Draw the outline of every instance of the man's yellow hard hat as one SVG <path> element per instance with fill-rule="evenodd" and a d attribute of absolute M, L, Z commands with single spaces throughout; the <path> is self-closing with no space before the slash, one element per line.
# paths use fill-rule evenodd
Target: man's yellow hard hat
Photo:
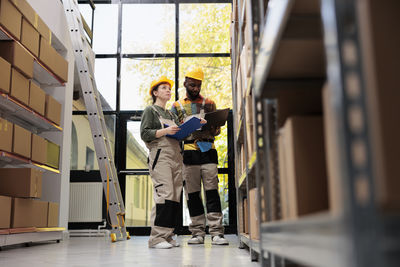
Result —
<path fill-rule="evenodd" d="M 202 81 L 203 81 L 204 77 L 204 73 L 202 69 L 201 68 L 197 68 L 195 69 L 194 69 L 186 73 L 185 77 L 187 77 Z"/>
<path fill-rule="evenodd" d="M 155 80 L 152 81 L 151 84 L 149 92 L 150 95 L 152 95 L 152 92 L 155 87 L 160 84 L 165 83 L 169 84 L 171 88 L 173 87 L 174 83 L 173 81 L 169 79 L 165 76 L 161 76 L 159 79 Z"/>

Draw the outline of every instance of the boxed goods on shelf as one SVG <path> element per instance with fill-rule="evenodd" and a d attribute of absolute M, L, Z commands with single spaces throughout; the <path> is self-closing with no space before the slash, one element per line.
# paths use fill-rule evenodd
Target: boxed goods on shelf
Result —
<path fill-rule="evenodd" d="M 52 121 L 58 125 L 60 125 L 61 121 L 61 104 L 50 95 L 46 95 L 45 104 L 45 117 Z"/>
<path fill-rule="evenodd" d="M 248 199 L 246 198 L 244 198 L 242 203 L 243 207 L 243 223 L 242 221 L 243 228 L 243 232 L 246 234 L 250 233 L 249 232 L 249 216 L 248 203 Z"/>
<path fill-rule="evenodd" d="M 10 0 L 15 6 L 22 14 L 24 18 L 28 20 L 30 23 L 36 27 L 37 27 L 37 18 L 38 16 L 34 10 L 29 4 L 26 0 Z"/>
<path fill-rule="evenodd" d="M 12 41 L 0 41 L 0 57 L 2 57 L 10 63 L 14 67 L 21 71 L 25 76 L 29 78 L 33 78 L 33 71 L 34 59 L 31 55 L 23 46 L 16 42 Z"/>
<path fill-rule="evenodd" d="M 21 43 L 32 53 L 37 57 L 39 54 L 39 40 L 40 36 L 36 29 L 25 19 L 23 19 L 22 22 L 21 39 Z"/>
<path fill-rule="evenodd" d="M 42 173 L 40 170 L 28 168 L 0 168 L 0 195 L 15 197 L 32 198 L 40 198 L 42 194 Z"/>
<path fill-rule="evenodd" d="M 9 63 L 1 57 L 0 58 L 0 92 L 2 92 L 9 93 L 10 89 L 11 77 L 11 64 Z"/>
<path fill-rule="evenodd" d="M 253 110 L 253 104 L 252 97 L 253 96 L 249 95 L 246 98 L 246 107 L 245 112 L 246 118 L 247 146 L 247 158 L 250 159 L 252 155 L 255 151 L 254 129 Z"/>
<path fill-rule="evenodd" d="M 16 39 L 20 39 L 21 31 L 21 26 L 22 16 L 20 12 L 13 6 L 9 0 L 0 0 L 0 24 L 8 30 Z"/>
<path fill-rule="evenodd" d="M 14 129 L 12 147 L 12 152 L 26 158 L 30 158 L 31 154 L 31 132 L 19 126 L 14 124 Z"/>
<path fill-rule="evenodd" d="M 12 209 L 11 228 L 28 227 L 47 227 L 48 213 L 48 202 L 30 199 L 17 198 L 13 198 L 12 205 Z"/>
<path fill-rule="evenodd" d="M 58 227 L 59 223 L 58 225 L 59 206 L 59 203 L 51 202 L 49 202 L 48 205 L 48 210 L 47 223 L 47 227 Z"/>
<path fill-rule="evenodd" d="M 0 215 L 1 213 L 0 220 L 0 229 L 5 228 L 10 228 L 11 218 L 12 198 L 10 197 L 0 195 Z"/>
<path fill-rule="evenodd" d="M 43 116 L 45 115 L 45 110 L 46 94 L 36 83 L 31 80 L 30 82 L 29 95 L 29 105 L 32 109 L 38 113 Z"/>
<path fill-rule="evenodd" d="M 280 130 L 279 145 L 280 171 L 280 188 L 282 215 L 282 219 L 294 219 L 304 215 L 326 210 L 328 210 L 328 204 L 327 181 L 325 157 L 323 125 L 321 116 L 295 116 L 287 119 L 284 127 Z"/>
<path fill-rule="evenodd" d="M 59 167 L 60 148 L 61 147 L 54 143 L 53 142 L 47 141 L 47 158 L 46 165 L 58 169 Z"/>
<path fill-rule="evenodd" d="M 329 200 L 330 212 L 337 214 L 343 210 L 343 200 L 341 184 L 341 177 L 339 161 L 339 146 L 337 138 L 335 134 L 337 127 L 334 123 L 338 121 L 337 116 L 334 111 L 333 103 L 331 102 L 332 98 L 332 91 L 331 93 L 330 88 L 327 83 L 323 89 L 322 96 L 323 94 L 323 105 L 324 127 L 325 142 L 326 152 L 326 161 L 328 181 L 329 195 Z"/>
<path fill-rule="evenodd" d="M 50 45 L 46 39 L 41 37 L 40 40 L 40 48 L 39 57 L 42 62 L 51 70 L 58 76 L 65 81 L 67 81 L 68 77 L 68 62 Z"/>
<path fill-rule="evenodd" d="M 277 106 L 277 113 L 278 127 L 282 127 L 289 116 L 300 115 L 305 115 L 322 114 L 321 87 L 312 88 L 296 89 L 297 84 L 293 84 L 293 88 L 287 88 L 287 90 L 281 91 L 277 96 L 278 103 Z"/>
<path fill-rule="evenodd" d="M 47 140 L 41 137 L 34 134 L 32 134 L 32 143 L 31 160 L 37 162 L 37 163 L 46 164 L 47 160 Z"/>
<path fill-rule="evenodd" d="M 42 37 L 46 40 L 48 44 L 51 44 L 52 33 L 51 31 L 43 20 L 39 17 L 38 18 L 38 24 L 37 29 Z"/>
<path fill-rule="evenodd" d="M 242 89 L 242 76 L 240 66 L 239 66 L 237 71 L 236 84 L 236 111 L 238 116 L 237 117 L 237 127 L 238 125 L 240 120 L 240 116 L 242 113 L 241 114 L 243 100 Z"/>
<path fill-rule="evenodd" d="M 0 118 L 0 150 L 8 152 L 12 152 L 13 134 L 13 124 L 2 118 Z"/>
<path fill-rule="evenodd" d="M 399 87 L 400 79 L 399 73 L 400 65 L 400 36 L 397 31 L 400 25 L 399 7 L 400 1 L 374 1 L 368 0 L 359 4 L 360 36 L 362 40 L 362 54 L 365 72 L 364 76 L 367 82 L 365 87 L 369 117 L 367 122 L 371 136 L 371 148 L 373 152 L 373 166 L 375 170 L 375 197 L 380 208 L 387 212 L 400 212 L 400 196 L 399 192 L 400 184 L 400 153 L 400 126 L 399 119 L 400 109 L 399 105 L 400 93 Z M 362 91 L 352 85 L 351 90 L 356 93 Z"/>
<path fill-rule="evenodd" d="M 260 222 L 258 208 L 259 203 L 258 198 L 258 188 L 254 188 L 249 190 L 249 215 L 250 231 L 250 235 L 251 239 L 259 240 L 260 238 L 259 226 Z"/>
<path fill-rule="evenodd" d="M 19 71 L 14 68 L 12 68 L 11 80 L 11 84 L 10 95 L 24 104 L 27 105 L 29 104 L 29 80 L 24 77 Z"/>

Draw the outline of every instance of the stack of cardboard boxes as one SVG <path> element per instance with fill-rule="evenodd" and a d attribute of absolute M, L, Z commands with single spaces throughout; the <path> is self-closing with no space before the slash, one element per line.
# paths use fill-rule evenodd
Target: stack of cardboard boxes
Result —
<path fill-rule="evenodd" d="M 36 116 L 42 117 L 44 121 L 57 125 L 61 125 L 61 104 L 49 94 L 44 91 L 34 77 L 34 64 L 40 64 L 46 68 L 62 82 L 67 80 L 68 63 L 51 45 L 52 34 L 48 27 L 28 3 L 24 0 L 0 0 L 0 25 L 2 33 L 11 36 L 10 40 L 0 41 L 0 90 L 1 96 L 31 112 Z M 57 145 L 49 142 L 17 125 L 13 125 L 3 120 L 4 124 L 10 126 L 7 137 L 2 143 L 9 142 L 12 149 L 3 151 L 15 153 L 37 163 L 44 164 L 57 168 L 59 155 L 55 153 L 60 150 Z M 46 151 L 50 151 L 53 153 L 48 155 Z"/>
<path fill-rule="evenodd" d="M 0 0 L 0 34 L 8 37 L 0 42 L 0 95 L 4 100 L 17 105 L 30 112 L 34 116 L 39 117 L 51 124 L 61 125 L 61 104 L 49 94 L 44 91 L 36 78 L 34 69 L 39 68 L 45 69 L 49 74 L 56 78 L 61 84 L 67 81 L 68 75 L 68 62 L 51 46 L 52 40 L 52 32 L 26 0 Z M 53 227 L 58 226 L 58 203 L 52 203 L 40 201 L 42 184 L 42 172 L 35 169 L 25 168 L 21 169 L 15 168 L 0 169 L 0 208 L 1 212 L 0 228 Z M 30 161 L 35 164 L 50 166 L 54 168 L 58 168 L 60 150 L 59 146 L 33 133 L 17 124 L 12 123 L 0 117 L 0 150 Z"/>
<path fill-rule="evenodd" d="M 236 180 L 242 178 L 245 173 L 247 165 L 255 152 L 255 147 L 253 109 L 253 96 L 249 84 L 251 82 L 252 50 L 252 38 L 251 5 L 251 1 L 247 0 L 236 0 L 232 3 L 231 26 L 230 28 L 231 34 L 232 53 L 236 54 L 234 65 L 236 69 L 234 69 L 236 80 L 235 92 L 236 100 L 236 125 L 241 127 L 240 131 L 246 132 L 245 140 L 240 133 L 238 140 L 238 152 L 236 164 L 237 168 L 236 175 Z M 243 196 L 239 201 L 239 212 L 243 215 L 239 223 L 239 231 L 246 234 L 249 234 L 251 239 L 259 239 L 259 235 L 258 226 L 259 222 L 256 196 L 256 188 L 248 190 L 248 195 Z"/>
<path fill-rule="evenodd" d="M 5 169 L 0 169 L 0 208 L 2 216 L 0 222 L 0 229 L 17 228 L 29 228 L 36 227 L 40 228 L 47 227 L 58 227 L 58 214 L 59 204 L 57 203 L 42 201 L 39 200 L 42 194 L 42 172 L 36 169 L 24 168 L 7 168 Z"/>

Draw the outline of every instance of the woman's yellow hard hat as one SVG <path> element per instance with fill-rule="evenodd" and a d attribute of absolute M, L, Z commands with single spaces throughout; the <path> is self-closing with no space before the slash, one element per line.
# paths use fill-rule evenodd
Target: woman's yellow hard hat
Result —
<path fill-rule="evenodd" d="M 187 77 L 202 81 L 203 81 L 204 77 L 204 73 L 202 69 L 201 68 L 197 68 L 195 69 L 194 69 L 186 73 L 185 77 Z"/>
<path fill-rule="evenodd" d="M 151 82 L 150 91 L 149 89 L 149 94 L 152 95 L 152 92 L 155 87 L 160 84 L 165 83 L 169 84 L 171 88 L 173 87 L 174 83 L 171 79 L 170 81 L 166 76 L 161 76 L 158 80 L 154 80 Z"/>

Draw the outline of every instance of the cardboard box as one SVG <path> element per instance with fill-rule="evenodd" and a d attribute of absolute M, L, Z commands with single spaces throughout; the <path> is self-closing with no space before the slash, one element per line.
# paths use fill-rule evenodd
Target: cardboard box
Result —
<path fill-rule="evenodd" d="M 288 117 L 298 115 L 318 115 L 322 114 L 322 104 L 321 87 L 317 88 L 300 88 L 302 89 L 295 88 L 287 88 L 287 90 L 280 91 L 276 96 L 277 100 L 277 104 L 278 128 L 282 127 Z"/>
<path fill-rule="evenodd" d="M 36 169 L 26 168 L 0 168 L 0 195 L 10 196 L 13 197 L 40 198 L 42 194 L 42 172 Z"/>
<path fill-rule="evenodd" d="M 242 79 L 241 75 L 240 64 L 238 67 L 236 81 L 236 102 L 237 104 L 236 109 L 238 116 L 238 121 L 239 123 L 241 113 L 243 100 L 242 89 Z"/>
<path fill-rule="evenodd" d="M 7 61 L 0 57 L 0 92 L 10 93 L 11 73 L 11 64 L 7 62 Z"/>
<path fill-rule="evenodd" d="M 17 198 L 13 198 L 12 205 L 12 211 L 11 226 L 12 228 L 27 227 L 47 227 L 48 213 L 48 202 L 30 199 Z"/>
<path fill-rule="evenodd" d="M 247 136 L 247 158 L 251 160 L 252 155 L 255 151 L 255 143 L 254 130 L 253 109 L 253 102 L 252 95 L 248 95 L 246 98 L 246 107 L 245 111 L 246 121 L 246 129 L 247 133 L 246 138 Z"/>
<path fill-rule="evenodd" d="M 22 22 L 21 37 L 21 43 L 31 52 L 37 57 L 38 57 L 39 53 L 39 39 L 40 35 L 39 34 L 36 30 L 27 20 L 23 18 Z"/>
<path fill-rule="evenodd" d="M 248 200 L 249 199 L 245 198 L 243 200 L 243 226 L 244 232 L 245 234 L 249 234 L 249 217 L 248 204 Z"/>
<path fill-rule="evenodd" d="M 258 207 L 259 203 L 258 198 L 258 188 L 254 188 L 249 190 L 249 211 L 250 231 L 250 238 L 253 240 L 259 240 L 260 238 L 259 227 L 260 223 Z"/>
<path fill-rule="evenodd" d="M 42 89 L 31 80 L 30 82 L 29 97 L 29 105 L 32 109 L 38 113 L 43 116 L 45 115 L 45 110 L 46 94 Z"/>
<path fill-rule="evenodd" d="M 47 141 L 47 158 L 46 165 L 58 169 L 59 167 L 60 148 L 58 145 L 53 143 L 49 141 Z"/>
<path fill-rule="evenodd" d="M 13 124 L 2 118 L 0 118 L 0 150 L 8 152 L 12 152 L 13 129 Z"/>
<path fill-rule="evenodd" d="M 38 15 L 26 0 L 10 0 L 22 14 L 25 19 L 32 25 L 36 28 L 37 28 L 38 20 Z"/>
<path fill-rule="evenodd" d="M 13 5 L 7 0 L 0 0 L 0 24 L 4 27 L 18 40 L 20 39 L 21 31 L 21 24 L 22 16 L 20 12 L 16 9 L 14 5 Z"/>
<path fill-rule="evenodd" d="M 286 206 L 287 210 L 283 209 L 283 219 L 294 219 L 300 216 L 309 214 L 321 211 L 328 210 L 328 204 L 327 181 L 324 142 L 324 138 L 322 117 L 318 116 L 296 116 L 288 118 L 284 126 L 280 131 L 282 138 L 280 141 L 279 153 L 283 153 L 284 161 L 280 166 L 281 186 L 281 191 L 286 195 L 282 202 L 282 207 Z"/>
<path fill-rule="evenodd" d="M 46 164 L 47 160 L 47 140 L 41 137 L 34 134 L 32 134 L 32 145 L 31 156 L 31 160 L 37 162 L 37 163 Z"/>
<path fill-rule="evenodd" d="M 24 104 L 28 106 L 29 102 L 29 80 L 24 77 L 19 71 L 13 68 L 12 69 L 11 82 L 11 86 L 10 95 Z"/>
<path fill-rule="evenodd" d="M 385 212 L 398 213 L 400 209 L 400 196 L 399 192 L 400 184 L 400 128 L 399 117 L 400 109 L 399 105 L 400 93 L 399 87 L 400 79 L 399 71 L 400 67 L 400 36 L 397 31 L 400 25 L 399 7 L 400 1 L 368 1 L 360 1 L 357 6 L 359 21 L 362 50 L 363 65 L 365 82 L 365 90 L 368 107 L 368 130 L 370 130 L 372 151 L 371 157 L 374 171 L 374 194 L 379 207 Z M 357 192 L 360 200 L 365 199 L 365 191 L 361 186 Z"/>
<path fill-rule="evenodd" d="M 43 37 L 48 44 L 51 45 L 52 32 L 51 31 L 45 22 L 39 17 L 37 18 L 38 22 L 37 29 L 42 37 Z"/>
<path fill-rule="evenodd" d="M 0 229 L 9 228 L 10 228 L 11 222 L 11 215 L 12 199 L 11 197 L 3 196 L 0 195 L 0 215 L 1 213 L 0 220 Z"/>
<path fill-rule="evenodd" d="M 30 158 L 31 154 L 31 132 L 19 126 L 14 124 L 13 144 L 12 148 L 12 152 L 24 157 L 29 158 Z"/>
<path fill-rule="evenodd" d="M 273 61 L 269 74 L 268 73 L 270 79 L 291 79 L 314 78 L 318 79 L 326 77 L 325 48 L 322 38 L 306 38 L 302 39 L 290 38 L 283 38 L 280 42 Z"/>
<path fill-rule="evenodd" d="M 14 67 L 21 71 L 25 76 L 29 78 L 33 78 L 33 69 L 34 59 L 28 51 L 21 45 L 13 41 L 0 41 L 0 57 L 2 57 L 10 63 Z"/>
<path fill-rule="evenodd" d="M 67 81 L 68 77 L 68 64 L 66 60 L 52 47 L 50 45 L 47 41 L 46 39 L 42 38 L 40 40 L 40 49 L 39 56 L 40 60 L 58 76 L 64 81 Z"/>
<path fill-rule="evenodd" d="M 49 202 L 48 205 L 48 214 L 47 223 L 47 227 L 58 227 L 59 225 L 58 219 L 59 217 L 59 203 L 51 202 Z"/>
<path fill-rule="evenodd" d="M 45 102 L 45 117 L 52 121 L 58 125 L 60 125 L 61 121 L 61 104 L 50 95 L 46 95 Z"/>
<path fill-rule="evenodd" d="M 326 157 L 327 173 L 328 179 L 329 197 L 329 201 L 330 211 L 335 214 L 341 213 L 343 210 L 343 202 L 342 188 L 341 186 L 342 182 L 341 171 L 339 163 L 340 158 L 339 153 L 339 144 L 337 138 L 337 128 L 338 126 L 334 124 L 337 120 L 332 100 L 332 92 L 327 83 L 323 89 L 323 99 L 324 131 L 325 137 Z"/>
<path fill-rule="evenodd" d="M 280 200 L 281 214 L 281 218 L 288 218 L 290 217 L 289 212 L 289 206 L 288 208 L 289 202 L 288 200 L 289 198 L 287 179 L 287 175 L 288 176 L 286 172 L 287 168 L 289 168 L 288 163 L 285 162 L 285 153 L 286 149 L 285 144 L 284 133 L 281 133 L 278 137 L 278 149 L 279 167 L 279 171 L 280 177 L 279 175 Z"/>

